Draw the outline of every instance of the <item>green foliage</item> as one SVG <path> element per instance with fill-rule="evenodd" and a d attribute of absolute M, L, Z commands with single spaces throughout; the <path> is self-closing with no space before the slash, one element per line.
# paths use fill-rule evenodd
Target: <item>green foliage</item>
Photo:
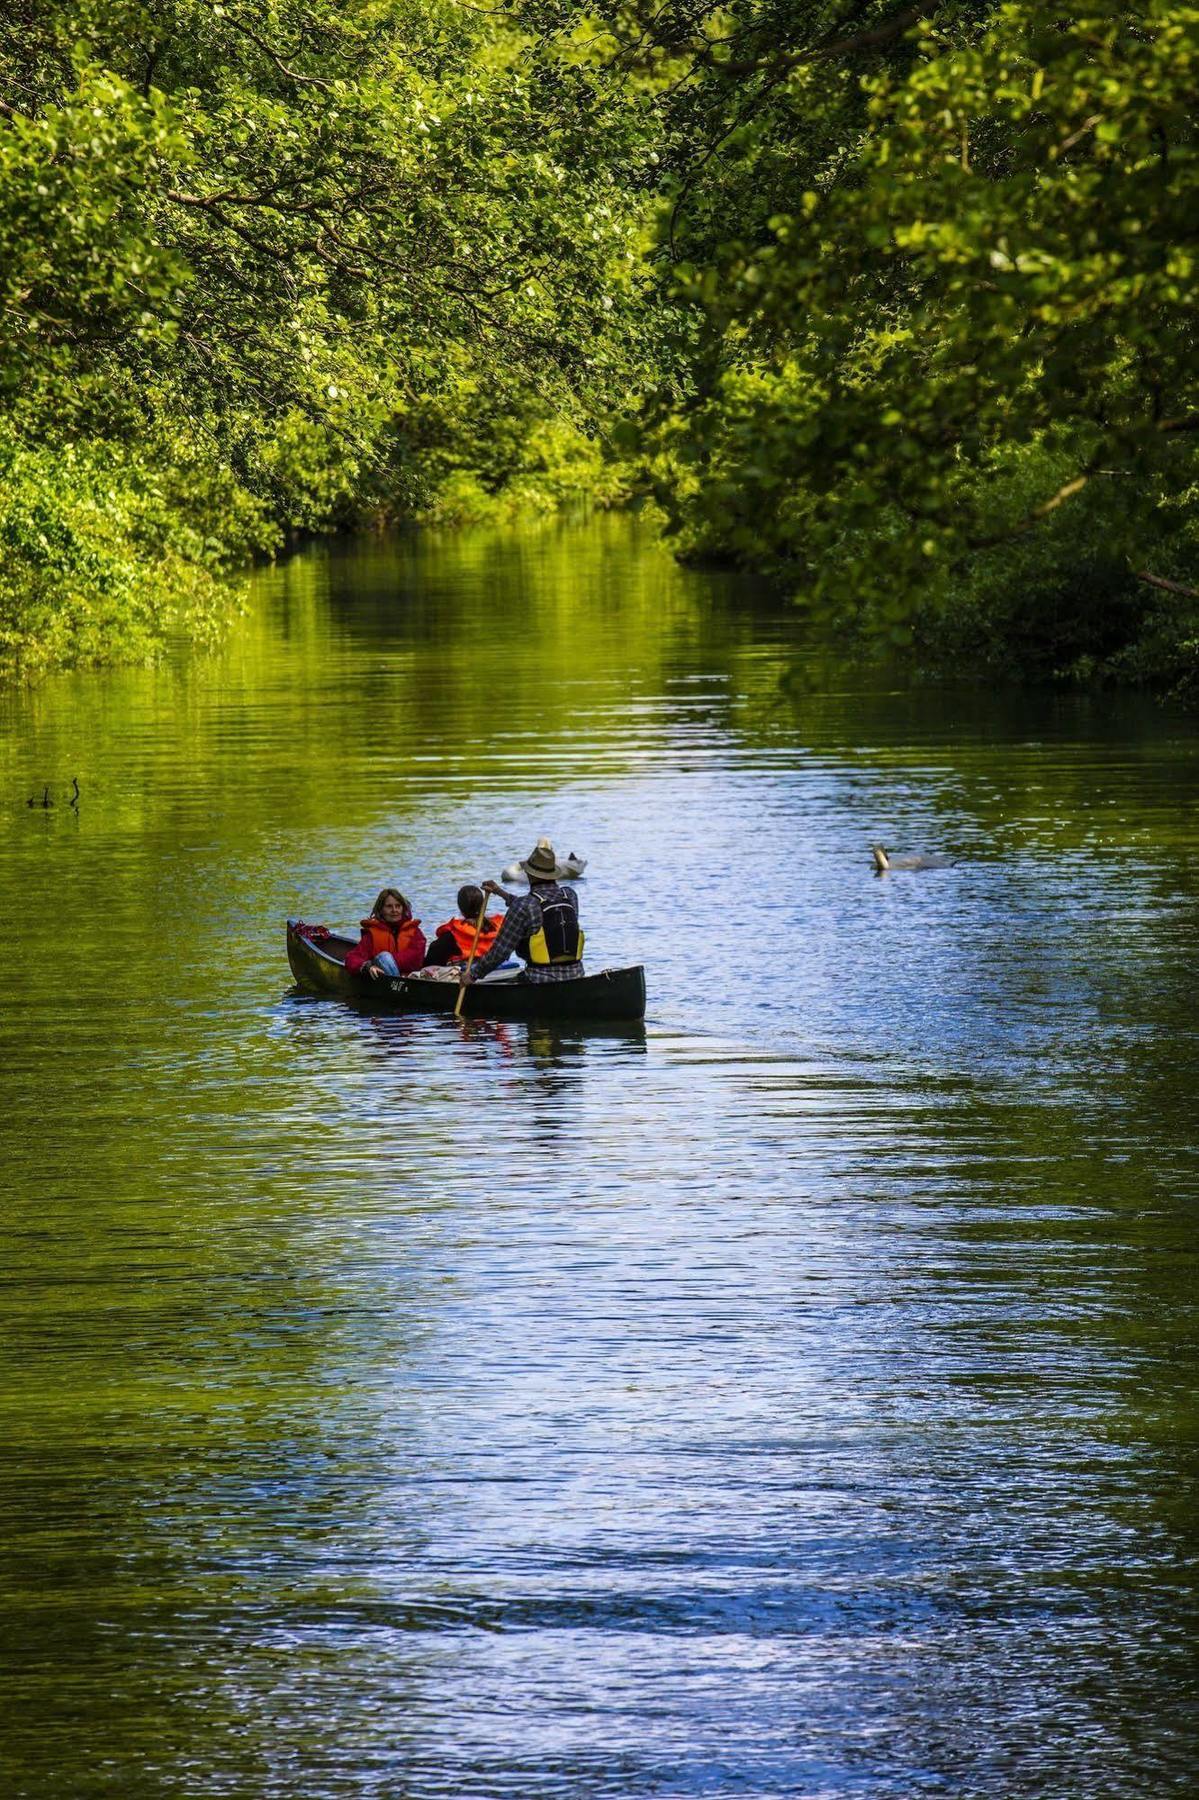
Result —
<path fill-rule="evenodd" d="M 9 576 L 7 641 L 32 657 L 98 653 L 106 619 L 110 646 L 140 651 L 170 610 L 162 596 L 174 580 L 187 601 L 215 566 L 277 543 L 281 528 L 318 528 L 431 502 L 437 481 L 482 458 L 487 488 L 537 469 L 537 454 L 496 420 L 580 426 L 627 388 L 639 341 L 637 244 L 644 231 L 643 202 L 625 193 L 610 157 L 582 154 L 605 113 L 588 71 L 571 55 L 538 63 L 505 16 L 412 0 L 180 0 L 163 11 L 129 0 L 22 0 L 0 25 L 0 412 L 11 445 L 12 519 L 43 506 L 57 479 L 75 553 Z M 105 602 L 83 621 L 86 545 L 110 568 Z M 146 523 L 148 471 L 180 517 Z M 127 575 L 143 555 L 153 560 L 144 601 Z M 88 523 L 103 482 L 105 534 Z"/>
<path fill-rule="evenodd" d="M 0 435 L 0 668 L 36 669 L 62 661 L 86 662 L 107 660 L 117 648 L 131 657 L 149 653 L 173 625 L 200 639 L 211 638 L 236 602 L 236 595 L 220 577 L 253 546 L 269 540 L 269 528 L 245 493 L 213 467 L 146 453 L 136 458 L 100 441 L 55 450 L 26 448 Z M 211 535 L 212 519 L 220 519 L 220 536 Z"/>
<path fill-rule="evenodd" d="M 558 417 L 535 422 L 519 419 L 512 421 L 519 439 L 502 459 L 489 458 L 489 467 L 441 464 L 424 470 L 428 500 L 418 508 L 418 517 L 433 524 L 476 524 L 501 522 L 527 515 L 545 515 L 573 508 L 614 507 L 629 499 L 633 485 L 632 472 L 605 454 L 597 440 Z"/>
<path fill-rule="evenodd" d="M 825 614 L 893 643 L 966 641 L 971 621 L 979 654 L 1009 653 L 1040 669 L 1056 633 L 1036 630 L 1038 605 L 1049 623 L 1068 589 L 1079 597 L 1058 664 L 1148 669 L 1168 604 L 1178 633 L 1195 635 L 1186 596 L 1137 588 L 1145 573 L 1194 583 L 1195 434 L 1199 426 L 1193 221 L 1199 210 L 1193 101 L 1199 53 L 1199 10 L 1158 0 L 1136 11 L 1100 0 L 1064 15 L 1019 0 L 993 8 L 735 8 L 721 48 L 689 40 L 693 71 L 673 114 L 677 189 L 665 227 L 675 294 L 693 323 L 684 398 L 662 392 L 644 415 L 656 489 L 684 549 L 777 568 Z"/>
<path fill-rule="evenodd" d="M 146 649 L 180 609 L 208 619 L 222 572 L 293 533 L 405 518 L 472 521 L 626 496 L 634 455 L 681 551 L 773 570 L 823 615 L 880 643 L 995 665 L 1193 681 L 1196 608 L 1195 122 L 1199 8 L 1162 0 L 1131 10 L 1104 0 L 1059 15 L 1024 0 L 664 0 L 519 0 L 507 10 L 409 0 L 16 0 L 0 19 L 0 420 L 10 561 L 2 576 L 6 654 L 28 661 Z"/>

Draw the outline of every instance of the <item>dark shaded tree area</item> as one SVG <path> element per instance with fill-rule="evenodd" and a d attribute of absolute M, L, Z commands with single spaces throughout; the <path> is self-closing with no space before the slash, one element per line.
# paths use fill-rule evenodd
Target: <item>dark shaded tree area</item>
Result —
<path fill-rule="evenodd" d="M 1031 4 L 801 6 L 784 0 L 748 0 L 730 9 L 672 4 L 623 28 L 625 59 L 670 58 L 660 97 L 669 192 L 662 233 L 663 278 L 692 323 L 685 387 L 650 394 L 636 433 L 683 551 L 772 567 L 816 610 L 871 640 L 1036 674 L 1107 671 L 1193 687 L 1199 665 L 1196 516 L 1195 90 L 1199 11 L 1170 3 L 1132 9 L 1095 0 L 1065 15 Z"/>

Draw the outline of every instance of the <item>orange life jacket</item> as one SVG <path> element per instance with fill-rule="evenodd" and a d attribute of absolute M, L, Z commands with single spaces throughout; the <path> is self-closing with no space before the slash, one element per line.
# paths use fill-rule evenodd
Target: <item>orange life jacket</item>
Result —
<path fill-rule="evenodd" d="M 394 956 L 399 967 L 419 967 L 424 953 L 424 939 L 419 927 L 419 920 L 409 917 L 403 920 L 394 928 L 383 920 L 373 917 L 360 921 L 363 932 L 370 932 L 372 958 L 386 951 Z M 415 945 L 414 939 L 419 939 L 419 946 Z"/>
<path fill-rule="evenodd" d="M 436 937 L 449 936 L 454 940 L 457 953 L 450 961 L 464 961 L 469 958 L 474 941 L 476 921 L 468 921 L 456 917 L 437 927 Z M 479 959 L 485 956 L 494 943 L 503 922 L 502 916 L 497 914 L 485 917 L 479 936 L 476 955 Z"/>

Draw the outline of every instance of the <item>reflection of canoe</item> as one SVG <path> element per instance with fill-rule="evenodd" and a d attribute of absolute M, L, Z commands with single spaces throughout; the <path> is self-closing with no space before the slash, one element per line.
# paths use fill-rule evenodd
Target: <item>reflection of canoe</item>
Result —
<path fill-rule="evenodd" d="M 604 971 L 569 982 L 531 983 L 515 978 L 491 978 L 466 990 L 463 1016 L 483 1018 L 567 1020 L 579 1022 L 640 1020 L 644 1017 L 646 997 L 642 966 Z M 343 960 L 358 939 L 332 934 L 311 939 L 295 920 L 287 922 L 287 956 L 298 986 L 308 992 L 342 997 L 381 1010 L 453 1013 L 458 991 L 456 983 L 381 978 L 377 980 L 347 972 Z"/>

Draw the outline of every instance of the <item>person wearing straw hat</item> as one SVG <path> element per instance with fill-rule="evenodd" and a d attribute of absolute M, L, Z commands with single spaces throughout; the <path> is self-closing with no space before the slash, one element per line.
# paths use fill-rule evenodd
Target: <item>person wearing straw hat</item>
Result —
<path fill-rule="evenodd" d="M 526 963 L 522 979 L 535 983 L 558 982 L 582 978 L 584 971 L 582 959 L 585 937 L 579 925 L 577 893 L 556 880 L 557 857 L 551 843 L 543 837 L 521 865 L 529 881 L 529 894 L 520 896 L 508 893 L 493 881 L 484 881 L 482 890 L 503 900 L 507 908 L 506 918 L 488 952 L 462 973 L 463 984 L 479 980 L 515 953 Z"/>

